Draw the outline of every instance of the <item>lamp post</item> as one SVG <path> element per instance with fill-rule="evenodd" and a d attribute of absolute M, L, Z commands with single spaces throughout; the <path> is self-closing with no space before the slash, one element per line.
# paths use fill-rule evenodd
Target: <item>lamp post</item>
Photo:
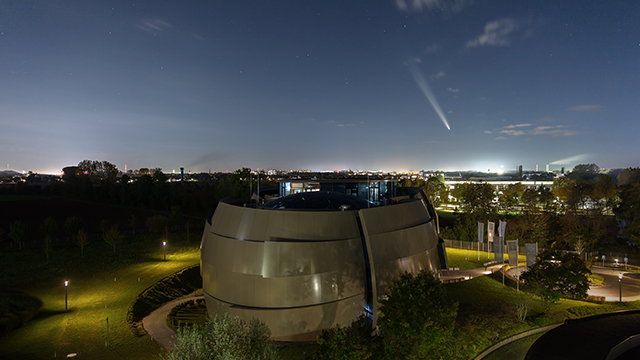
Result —
<path fill-rule="evenodd" d="M 164 261 L 166 261 L 166 241 L 163 241 L 163 253 Z"/>
<path fill-rule="evenodd" d="M 65 293 L 65 311 L 69 310 L 68 309 L 68 290 L 67 292 L 68 286 L 68 281 L 64 281 Z"/>
<path fill-rule="evenodd" d="M 621 285 L 622 273 L 620 273 L 618 274 L 619 280 L 619 301 L 622 302 L 622 289 Z"/>

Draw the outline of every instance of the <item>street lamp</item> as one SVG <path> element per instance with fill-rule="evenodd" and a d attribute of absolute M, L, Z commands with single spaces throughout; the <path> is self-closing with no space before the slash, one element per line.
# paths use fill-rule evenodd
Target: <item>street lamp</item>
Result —
<path fill-rule="evenodd" d="M 65 311 L 69 310 L 68 309 L 68 281 L 64 281 L 65 293 Z"/>
<path fill-rule="evenodd" d="M 166 241 L 163 241 L 163 251 L 164 261 L 166 261 Z"/>
<path fill-rule="evenodd" d="M 622 273 L 620 273 L 618 274 L 619 280 L 619 290 L 620 288 L 619 297 L 619 301 L 622 302 L 622 289 L 621 285 Z"/>

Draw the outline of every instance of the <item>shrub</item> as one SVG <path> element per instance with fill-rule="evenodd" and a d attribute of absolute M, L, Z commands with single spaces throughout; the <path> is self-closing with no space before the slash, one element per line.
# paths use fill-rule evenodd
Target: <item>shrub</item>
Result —
<path fill-rule="evenodd" d="M 256 319 L 247 323 L 237 317 L 232 317 L 226 313 L 211 316 L 206 324 L 186 326 L 178 330 L 173 352 L 160 357 L 164 360 L 235 359 L 260 360 L 279 359 L 277 349 L 269 342 L 270 330 L 265 324 Z"/>
<path fill-rule="evenodd" d="M 445 294 L 443 284 L 431 273 L 423 270 L 415 276 L 409 273 L 402 273 L 398 280 L 392 282 L 389 288 L 387 297 L 381 301 L 381 317 L 378 321 L 379 332 L 385 357 L 390 359 L 407 358 L 424 358 L 429 356 L 432 351 L 437 351 L 438 346 L 447 342 L 452 334 L 457 314 L 457 303 L 449 300 Z"/>

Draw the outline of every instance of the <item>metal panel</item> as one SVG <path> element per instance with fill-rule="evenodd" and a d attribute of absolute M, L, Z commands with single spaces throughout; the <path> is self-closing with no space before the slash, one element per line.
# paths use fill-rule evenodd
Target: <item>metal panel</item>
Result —
<path fill-rule="evenodd" d="M 220 202 L 210 226 L 205 225 L 202 242 L 202 263 L 203 285 L 208 309 L 213 310 L 220 306 L 248 321 L 256 316 L 269 325 L 274 340 L 313 340 L 320 331 L 337 323 L 348 325 L 364 310 L 366 274 L 363 244 L 357 218 L 361 218 L 369 256 L 375 293 L 382 295 L 391 280 L 397 278 L 398 271 L 418 272 L 422 269 L 437 269 L 437 234 L 421 201 L 357 211 L 287 211 L 245 208 Z"/>

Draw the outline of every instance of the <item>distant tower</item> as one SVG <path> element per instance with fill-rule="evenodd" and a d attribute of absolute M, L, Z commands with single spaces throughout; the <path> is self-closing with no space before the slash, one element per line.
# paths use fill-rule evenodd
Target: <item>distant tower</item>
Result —
<path fill-rule="evenodd" d="M 521 165 L 519 165 L 518 169 L 518 173 L 519 179 L 522 179 L 523 177 L 523 166 Z"/>
<path fill-rule="evenodd" d="M 539 171 L 539 167 L 537 163 L 536 166 L 536 167 L 535 171 L 538 172 Z"/>
<path fill-rule="evenodd" d="M 180 170 L 180 181 L 183 181 L 184 179 L 184 167 L 181 167 Z"/>
<path fill-rule="evenodd" d="M 125 164 L 124 169 L 124 173 L 127 173 L 127 164 Z"/>
<path fill-rule="evenodd" d="M 550 172 L 550 165 L 548 164 L 546 164 L 546 172 Z"/>
<path fill-rule="evenodd" d="M 561 167 L 561 174 L 565 174 L 564 173 L 565 168 L 563 167 L 565 166 Z"/>

